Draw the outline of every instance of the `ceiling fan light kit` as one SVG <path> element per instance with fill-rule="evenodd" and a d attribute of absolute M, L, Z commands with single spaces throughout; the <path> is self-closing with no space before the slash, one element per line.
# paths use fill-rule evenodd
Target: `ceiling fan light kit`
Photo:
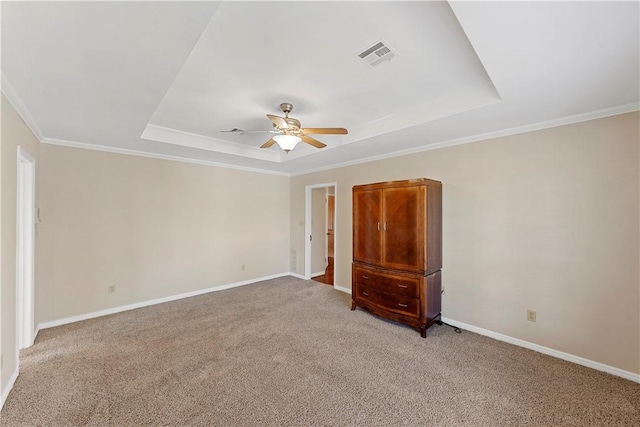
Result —
<path fill-rule="evenodd" d="M 299 137 L 294 135 L 280 134 L 282 135 L 277 135 L 273 137 L 276 142 L 285 153 L 289 153 L 302 139 Z"/>
<path fill-rule="evenodd" d="M 293 110 L 293 104 L 284 102 L 279 105 L 286 117 L 281 117 L 268 114 L 266 116 L 272 123 L 274 130 L 266 131 L 250 131 L 234 128 L 230 131 L 222 131 L 241 134 L 262 132 L 267 133 L 277 133 L 259 148 L 269 148 L 276 143 L 285 153 L 289 153 L 300 142 L 304 142 L 317 148 L 325 148 L 325 144 L 307 135 L 310 134 L 339 134 L 343 135 L 348 133 L 347 129 L 343 128 L 301 128 L 301 124 L 299 120 L 289 117 L 289 113 Z"/>

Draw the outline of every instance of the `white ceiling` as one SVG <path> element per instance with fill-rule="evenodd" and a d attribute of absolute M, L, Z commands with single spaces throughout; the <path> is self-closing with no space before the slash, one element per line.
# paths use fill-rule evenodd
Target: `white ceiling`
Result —
<path fill-rule="evenodd" d="M 2 2 L 2 90 L 42 142 L 222 165 L 287 174 L 293 174 L 402 153 L 406 153 L 637 110 L 640 102 L 640 11 L 638 2 L 390 2 Z M 321 150 L 301 144 L 287 155 L 277 147 L 259 148 L 271 135 L 221 133 L 234 128 L 268 131 L 272 127 L 265 114 L 281 115 L 280 102 L 293 102 L 292 116 L 300 120 L 303 127 L 348 127 L 349 135 L 316 135 L 328 147 Z M 362 62 L 356 55 L 381 40 L 393 47 L 396 57 L 373 68 Z"/>

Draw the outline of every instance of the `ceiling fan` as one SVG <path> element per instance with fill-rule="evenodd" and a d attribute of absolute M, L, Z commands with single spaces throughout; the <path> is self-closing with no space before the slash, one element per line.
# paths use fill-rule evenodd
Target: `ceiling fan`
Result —
<path fill-rule="evenodd" d="M 276 134 L 259 148 L 268 148 L 277 143 L 287 154 L 300 142 L 304 142 L 317 148 L 325 148 L 325 144 L 307 135 L 310 134 L 346 134 L 349 132 L 344 128 L 302 128 L 299 120 L 288 116 L 294 106 L 290 103 L 281 103 L 280 106 L 286 117 L 281 117 L 269 114 L 265 115 L 271 120 L 274 130 L 264 131 L 251 131 L 235 128 L 229 131 L 221 131 L 241 134 L 250 133 L 271 133 Z"/>

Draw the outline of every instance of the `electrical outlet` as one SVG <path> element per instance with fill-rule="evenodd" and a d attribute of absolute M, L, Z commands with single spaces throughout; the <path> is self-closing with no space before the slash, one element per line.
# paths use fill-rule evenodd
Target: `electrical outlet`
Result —
<path fill-rule="evenodd" d="M 111 285 L 109 286 L 108 287 L 108 293 L 115 293 L 116 289 L 116 286 L 115 285 Z"/>
<path fill-rule="evenodd" d="M 532 322 L 536 322 L 536 311 L 531 310 L 527 310 L 527 320 Z"/>
<path fill-rule="evenodd" d="M 243 270 L 244 272 L 245 268 L 245 264 L 242 264 L 241 266 L 241 270 Z"/>

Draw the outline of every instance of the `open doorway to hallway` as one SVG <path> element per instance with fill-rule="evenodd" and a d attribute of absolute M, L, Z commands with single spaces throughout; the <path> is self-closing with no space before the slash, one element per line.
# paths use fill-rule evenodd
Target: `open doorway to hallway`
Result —
<path fill-rule="evenodd" d="M 309 227 L 307 246 L 307 278 L 330 285 L 334 284 L 335 235 L 335 221 L 336 191 L 335 184 L 321 184 L 307 187 L 307 216 Z"/>
<path fill-rule="evenodd" d="M 322 203 L 315 203 L 314 199 L 311 206 L 320 205 L 322 212 L 318 215 L 312 215 L 312 222 L 317 223 L 317 231 L 316 236 L 324 235 L 324 239 L 318 239 L 317 245 L 312 245 L 312 262 L 316 259 L 317 265 L 324 266 L 324 270 L 321 269 L 312 275 L 313 280 L 330 285 L 334 285 L 334 229 L 335 207 L 335 200 L 334 187 L 325 187 L 327 188 L 314 190 L 323 198 Z M 312 228 L 316 229 L 314 225 Z"/>

